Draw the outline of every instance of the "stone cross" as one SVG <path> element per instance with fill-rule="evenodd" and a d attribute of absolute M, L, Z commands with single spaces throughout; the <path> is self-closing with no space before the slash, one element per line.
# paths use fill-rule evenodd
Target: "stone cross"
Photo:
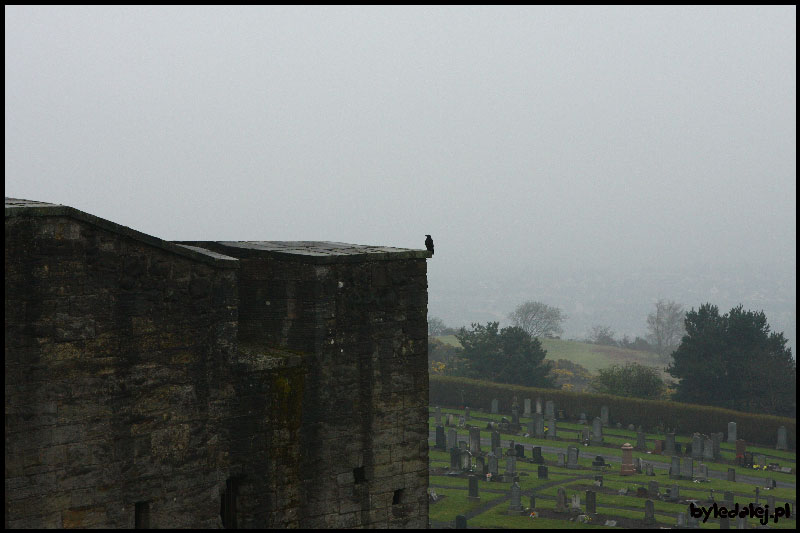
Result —
<path fill-rule="evenodd" d="M 728 438 L 727 442 L 730 443 L 735 443 L 737 439 L 737 435 L 736 424 L 735 422 L 729 422 L 728 425 Z"/>
<path fill-rule="evenodd" d="M 480 501 L 479 491 L 478 486 L 478 477 L 474 475 L 468 475 L 468 501 Z"/>
<path fill-rule="evenodd" d="M 787 435 L 787 430 L 785 426 L 779 426 L 777 433 L 777 439 L 776 450 L 788 450 Z"/>

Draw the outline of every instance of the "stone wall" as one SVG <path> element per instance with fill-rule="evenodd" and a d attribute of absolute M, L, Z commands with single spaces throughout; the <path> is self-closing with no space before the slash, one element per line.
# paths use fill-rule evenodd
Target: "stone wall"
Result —
<path fill-rule="evenodd" d="M 425 252 L 316 243 L 287 251 L 259 243 L 168 243 L 67 207 L 6 200 L 6 476 L 5 481 L 6 527 L 427 527 L 427 290 Z"/>
<path fill-rule="evenodd" d="M 290 443 L 297 437 L 297 470 L 287 469 L 279 476 L 302 481 L 297 488 L 298 499 L 275 511 L 270 526 L 295 525 L 302 527 L 427 527 L 427 479 L 428 473 L 427 414 L 428 379 L 427 366 L 427 283 L 425 258 L 389 254 L 378 261 L 368 254 L 319 257 L 315 255 L 273 253 L 268 246 L 248 247 L 246 243 L 192 243 L 241 259 L 239 290 L 241 301 L 239 320 L 241 344 L 256 350 L 262 346 L 273 346 L 303 354 L 303 393 L 293 398 L 301 415 L 297 436 L 271 443 L 276 457 L 294 456 Z M 285 489 L 285 485 L 269 489 L 276 495 Z M 282 460 L 272 459 L 272 469 Z"/>
<path fill-rule="evenodd" d="M 109 228 L 67 216 L 7 216 L 5 232 L 5 319 L 6 471 L 6 527 L 133 527 L 137 502 L 153 524 L 175 527 L 216 527 L 219 521 L 219 489 L 226 473 L 225 454 L 213 423 L 213 405 L 227 392 L 219 387 L 218 374 L 234 353 L 237 323 L 236 262 L 179 250 L 175 245 L 154 246 Z"/>

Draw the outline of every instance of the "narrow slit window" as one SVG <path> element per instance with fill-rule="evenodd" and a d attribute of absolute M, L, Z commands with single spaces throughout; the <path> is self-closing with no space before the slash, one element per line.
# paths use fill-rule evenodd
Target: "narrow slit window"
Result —
<path fill-rule="evenodd" d="M 237 529 L 236 504 L 236 495 L 238 483 L 233 479 L 228 479 L 226 482 L 226 486 L 225 491 L 221 494 L 220 513 L 224 529 Z"/>
<path fill-rule="evenodd" d="M 353 469 L 353 473 L 355 482 L 357 484 L 366 482 L 365 468 L 363 467 L 358 467 Z"/>
<path fill-rule="evenodd" d="M 136 502 L 135 505 L 135 529 L 150 529 L 149 502 Z"/>
<path fill-rule="evenodd" d="M 392 503 L 394 505 L 400 504 L 402 503 L 402 499 L 403 489 L 398 489 L 394 491 Z"/>

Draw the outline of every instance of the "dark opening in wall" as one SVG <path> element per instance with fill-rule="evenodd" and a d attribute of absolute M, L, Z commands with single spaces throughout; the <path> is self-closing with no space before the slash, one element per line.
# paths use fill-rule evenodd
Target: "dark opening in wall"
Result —
<path fill-rule="evenodd" d="M 236 510 L 236 495 L 238 487 L 238 481 L 234 479 L 228 479 L 226 482 L 226 489 L 221 495 L 220 514 L 224 528 L 229 529 L 237 529 Z"/>
<path fill-rule="evenodd" d="M 150 529 L 150 523 L 149 502 L 135 502 L 135 529 Z"/>
<path fill-rule="evenodd" d="M 394 491 L 393 496 L 392 504 L 395 505 L 402 503 L 402 499 L 403 489 L 398 489 Z"/>
<path fill-rule="evenodd" d="M 364 467 L 358 467 L 353 469 L 353 473 L 355 482 L 357 484 L 361 483 L 366 482 L 366 478 L 365 469 Z"/>

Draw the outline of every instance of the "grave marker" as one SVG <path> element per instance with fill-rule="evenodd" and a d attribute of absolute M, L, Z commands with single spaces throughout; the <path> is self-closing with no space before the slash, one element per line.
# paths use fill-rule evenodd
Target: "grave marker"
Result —
<path fill-rule="evenodd" d="M 776 450 L 788 450 L 788 444 L 787 442 L 788 438 L 787 434 L 787 430 L 785 426 L 779 426 L 777 433 L 777 439 Z"/>
<path fill-rule="evenodd" d="M 480 501 L 479 491 L 478 484 L 478 477 L 474 475 L 468 475 L 468 501 Z"/>
<path fill-rule="evenodd" d="M 728 425 L 728 438 L 727 442 L 730 443 L 735 443 L 737 440 L 736 422 L 729 422 Z"/>

